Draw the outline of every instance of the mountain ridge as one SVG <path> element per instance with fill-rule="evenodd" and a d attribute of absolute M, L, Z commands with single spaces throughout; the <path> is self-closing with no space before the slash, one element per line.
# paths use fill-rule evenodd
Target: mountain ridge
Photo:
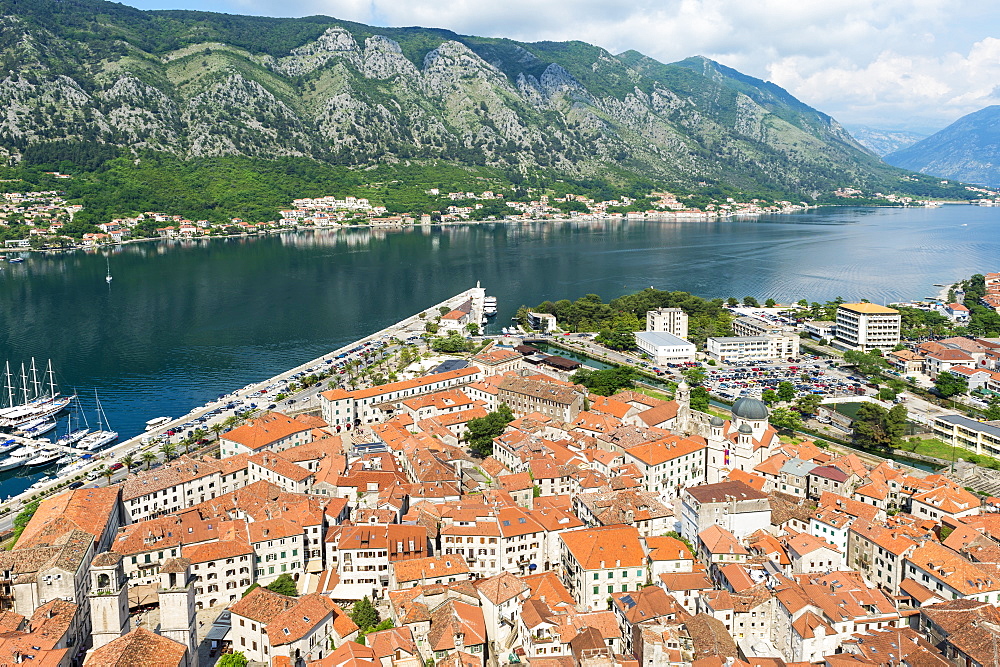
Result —
<path fill-rule="evenodd" d="M 583 41 L 526 43 L 508 39 L 468 36 L 437 28 L 378 28 L 322 16 L 289 19 L 228 15 L 186 10 L 143 11 L 103 0 L 0 0 L 0 64 L 7 73 L 0 82 L 0 93 L 11 99 L 11 111 L 0 119 L 0 149 L 13 161 L 57 160 L 65 143 L 65 153 L 99 155 L 109 145 L 136 157 L 148 150 L 189 160 L 232 156 L 257 159 L 302 158 L 353 168 L 435 161 L 497 170 L 513 179 L 539 174 L 624 183 L 638 179 L 681 189 L 718 187 L 815 199 L 844 184 L 865 189 L 890 188 L 906 182 L 901 172 L 880 162 L 829 116 L 806 105 L 781 88 L 699 56 L 664 64 L 633 50 L 617 55 Z"/>
<path fill-rule="evenodd" d="M 885 156 L 885 161 L 897 166 L 944 178 L 955 179 L 990 187 L 1000 187 L 1000 105 L 992 105 L 966 115 L 933 135 L 902 149 Z"/>

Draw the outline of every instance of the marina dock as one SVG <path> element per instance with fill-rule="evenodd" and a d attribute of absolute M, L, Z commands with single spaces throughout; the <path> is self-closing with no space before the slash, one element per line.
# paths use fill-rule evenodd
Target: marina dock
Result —
<path fill-rule="evenodd" d="M 19 438 L 27 444 L 77 455 L 93 454 L 94 460 L 85 467 L 75 470 L 70 477 L 56 478 L 39 488 L 31 488 L 0 503 L 0 512 L 17 512 L 33 496 L 37 499 L 48 495 L 77 476 L 86 476 L 106 465 L 110 465 L 126 454 L 154 450 L 169 431 L 178 429 L 182 425 L 205 416 L 212 411 L 229 403 L 246 399 L 275 383 L 289 380 L 292 376 L 321 364 L 326 364 L 354 348 L 376 340 L 388 337 L 405 338 L 423 333 L 426 320 L 419 315 L 426 312 L 430 319 L 437 310 L 443 307 L 453 309 L 477 295 L 483 295 L 478 285 L 438 303 L 430 306 L 390 326 L 270 378 L 246 386 L 196 408 L 182 416 L 102 450 L 90 451 Z M 220 422 L 225 418 L 215 414 L 216 419 L 210 419 L 199 426 L 209 431 L 213 423 Z"/>

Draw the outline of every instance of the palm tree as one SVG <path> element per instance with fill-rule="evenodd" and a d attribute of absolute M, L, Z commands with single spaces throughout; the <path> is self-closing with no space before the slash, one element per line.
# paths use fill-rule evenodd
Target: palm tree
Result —
<path fill-rule="evenodd" d="M 207 431 L 202 428 L 197 428 L 191 436 L 193 441 L 198 442 L 204 439 L 207 435 Z"/>
<path fill-rule="evenodd" d="M 108 466 L 102 466 L 100 469 L 100 475 L 106 478 L 107 484 L 110 486 L 115 471 L 111 470 Z"/>
<path fill-rule="evenodd" d="M 150 451 L 144 451 L 140 456 L 141 460 L 146 464 L 146 469 L 149 470 L 153 462 L 157 461 L 158 457 L 154 452 Z"/>
<path fill-rule="evenodd" d="M 224 426 L 220 423 L 216 422 L 211 425 L 210 429 L 214 434 L 217 440 L 219 439 L 220 433 L 224 430 Z"/>
<path fill-rule="evenodd" d="M 184 448 L 185 454 L 189 454 L 191 447 L 193 444 L 193 437 L 186 437 L 178 444 Z"/>
<path fill-rule="evenodd" d="M 125 465 L 128 473 L 130 473 L 132 465 L 136 465 L 136 458 L 131 454 L 126 454 L 125 456 L 121 457 L 120 462 Z"/>
<path fill-rule="evenodd" d="M 176 452 L 176 446 L 168 441 L 163 443 L 158 450 L 164 455 L 164 463 L 170 460 Z"/>

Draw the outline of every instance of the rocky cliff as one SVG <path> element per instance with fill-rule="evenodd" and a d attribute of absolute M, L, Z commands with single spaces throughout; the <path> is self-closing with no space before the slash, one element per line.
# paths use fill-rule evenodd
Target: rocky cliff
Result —
<path fill-rule="evenodd" d="M 536 171 L 598 177 L 638 175 L 664 183 L 694 186 L 709 184 L 816 195 L 842 185 L 875 186 L 897 178 L 896 172 L 861 147 L 835 120 L 795 99 L 780 87 L 744 75 L 701 57 L 665 65 L 633 51 L 617 55 L 584 43 L 525 43 L 465 36 L 434 29 L 381 29 L 327 18 L 273 19 L 181 11 L 146 12 L 99 0 L 0 0 L 0 97 L 8 102 L 0 113 L 0 150 L 11 160 L 20 160 L 33 145 L 105 144 L 138 151 L 155 150 L 189 159 L 232 155 L 256 157 L 305 156 L 333 164 L 358 165 L 436 159 L 521 173 Z"/>

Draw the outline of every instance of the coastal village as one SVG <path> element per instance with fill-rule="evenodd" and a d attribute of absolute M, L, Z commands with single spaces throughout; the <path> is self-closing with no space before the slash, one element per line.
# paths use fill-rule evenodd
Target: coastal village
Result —
<path fill-rule="evenodd" d="M 73 489 L 43 500 L 10 551 L 0 552 L 0 658 L 5 664 L 198 666 L 258 664 L 279 667 L 487 667 L 512 664 L 551 667 L 708 667 L 996 665 L 1000 625 L 1000 499 L 973 493 L 950 477 L 784 434 L 771 424 L 772 408 L 751 395 L 737 399 L 725 416 L 692 408 L 688 383 L 680 382 L 672 399 L 630 388 L 604 397 L 569 379 L 578 362 L 495 340 L 475 352 L 389 384 L 325 389 L 313 409 L 264 413 L 219 436 L 219 457 L 183 455 L 156 468 L 134 471 L 116 485 Z M 861 302 L 839 305 L 832 334 L 850 349 L 893 348 L 899 341 L 899 312 Z M 962 348 L 976 366 L 996 375 L 1000 341 L 980 339 L 981 353 L 943 341 L 925 357 Z M 685 334 L 683 313 L 661 308 L 647 318 L 647 334 Z M 503 421 L 485 451 L 468 449 L 469 430 L 497 417 Z M 442 315 L 441 322 L 458 327 L 476 308 L 471 300 Z M 1000 288 L 1000 274 L 988 274 L 989 285 Z"/>
<path fill-rule="evenodd" d="M 321 228 L 364 225 L 393 227 L 492 220 L 589 220 L 616 219 L 638 221 L 706 221 L 724 218 L 800 212 L 812 208 L 806 204 L 787 201 L 766 202 L 758 199 L 741 202 L 730 197 L 695 208 L 669 192 L 655 192 L 650 195 L 651 206 L 645 210 L 635 210 L 636 200 L 626 197 L 600 201 L 572 193 L 558 198 L 540 194 L 537 199 L 526 201 L 505 199 L 503 194 L 487 190 L 482 192 L 445 192 L 431 188 L 426 194 L 440 200 L 440 209 L 432 214 L 389 214 L 388 209 L 363 197 L 347 196 L 340 198 L 333 196 L 297 199 L 273 221 L 253 222 L 236 218 L 224 223 L 188 219 L 181 215 L 151 211 L 98 223 L 96 231 L 85 233 L 79 239 L 66 236 L 62 229 L 82 207 L 66 201 L 58 191 L 4 193 L 0 208 L 0 229 L 24 224 L 28 237 L 4 239 L 5 248 L 36 248 L 71 245 L 90 247 L 152 238 L 185 239 L 215 236 L 256 234 L 304 227 Z M 910 198 L 876 193 L 876 197 L 892 205 L 924 205 Z M 834 194 L 847 200 L 864 194 L 857 190 L 839 190 Z M 499 204 L 502 208 L 491 208 L 487 216 L 481 213 L 488 204 Z M 983 190 L 984 194 L 994 196 L 998 193 Z M 986 198 L 982 204 L 991 205 L 992 199 Z"/>

